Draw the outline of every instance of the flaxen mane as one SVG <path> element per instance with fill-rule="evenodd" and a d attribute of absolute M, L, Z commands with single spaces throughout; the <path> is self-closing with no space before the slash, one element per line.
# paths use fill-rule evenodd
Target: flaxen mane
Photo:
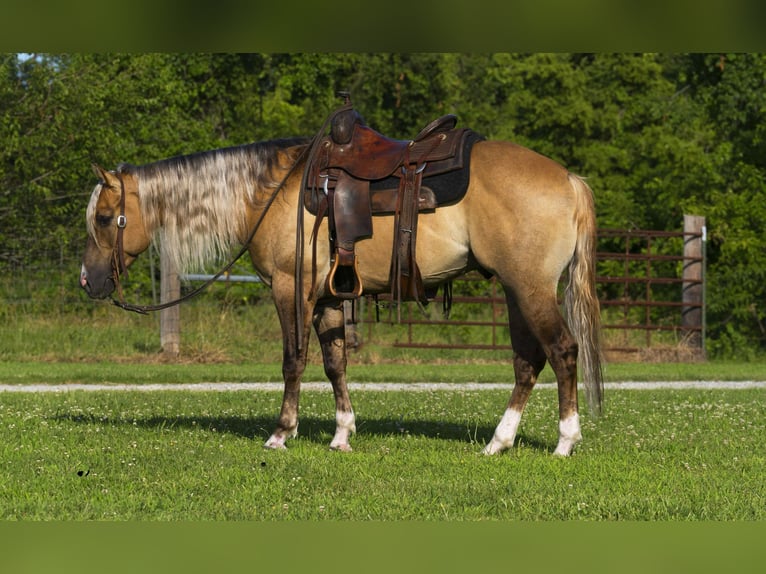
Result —
<path fill-rule="evenodd" d="M 181 272 L 201 269 L 227 255 L 233 246 L 244 240 L 249 231 L 246 227 L 246 206 L 259 202 L 259 192 L 277 187 L 280 182 L 273 174 L 275 168 L 289 169 L 290 165 L 280 164 L 280 152 L 290 147 L 307 143 L 302 137 L 274 140 L 180 156 L 139 166 L 120 164 L 118 172 L 131 174 L 137 177 L 142 216 L 148 233 L 159 235 L 162 247 L 169 255 Z"/>

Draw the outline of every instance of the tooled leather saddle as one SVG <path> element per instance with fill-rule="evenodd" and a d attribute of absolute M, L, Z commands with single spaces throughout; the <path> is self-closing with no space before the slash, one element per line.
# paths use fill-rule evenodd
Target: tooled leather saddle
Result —
<path fill-rule="evenodd" d="M 416 259 L 416 248 L 418 213 L 460 201 L 467 188 L 470 152 L 474 142 L 484 138 L 467 128 L 456 129 L 457 118 L 453 115 L 446 115 L 431 122 L 411 140 L 398 140 L 382 135 L 365 124 L 360 114 L 352 108 L 348 92 L 337 92 L 346 101 L 330 118 L 330 132 L 314 145 L 307 161 L 302 190 L 305 208 L 316 217 L 312 240 L 314 244 L 314 270 L 315 274 L 317 232 L 324 217 L 328 217 L 331 260 L 331 270 L 326 280 L 326 288 L 332 296 L 342 299 L 353 299 L 362 295 L 364 289 L 355 251 L 355 242 L 373 235 L 373 214 L 394 216 L 394 241 L 390 273 L 392 301 L 413 300 L 425 305 L 428 300 Z"/>

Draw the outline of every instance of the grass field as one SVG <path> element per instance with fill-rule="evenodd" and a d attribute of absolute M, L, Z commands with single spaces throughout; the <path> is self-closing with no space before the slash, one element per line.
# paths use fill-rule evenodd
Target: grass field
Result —
<path fill-rule="evenodd" d="M 262 450 L 281 401 L 279 392 L 158 392 L 78 392 L 35 394 L 2 393 L 0 406 L 0 519 L 7 520 L 371 520 L 466 521 L 529 520 L 641 521 L 766 520 L 766 458 L 762 447 L 766 434 L 766 390 L 716 390 L 610 391 L 608 413 L 597 421 L 583 415 L 584 440 L 569 460 L 551 457 L 557 439 L 555 390 L 542 387 L 533 394 L 514 450 L 493 458 L 478 454 L 498 421 L 508 394 L 502 391 L 404 393 L 358 392 L 354 395 L 359 433 L 351 440 L 356 452 L 343 454 L 327 451 L 333 429 L 331 393 L 303 392 L 300 434 L 285 453 Z"/>
<path fill-rule="evenodd" d="M 0 520 L 210 521 L 425 521 L 435 523 L 498 521 L 761 521 L 766 519 L 765 390 L 609 390 L 605 416 L 595 420 L 582 413 L 584 441 L 566 461 L 550 456 L 557 442 L 556 389 L 544 386 L 534 392 L 513 450 L 498 457 L 481 456 L 508 399 L 507 390 L 412 392 L 355 391 L 352 396 L 358 419 L 353 454 L 328 452 L 334 425 L 331 392 L 303 391 L 299 435 L 284 453 L 263 450 L 261 446 L 273 427 L 281 399 L 281 392 L 114 392 L 0 393 Z M 193 304 L 182 309 L 182 356 L 171 360 L 159 353 L 157 318 L 130 315 L 106 305 L 84 306 L 76 313 L 56 308 L 43 313 L 16 303 L 0 310 L 0 384 L 252 382 L 281 380 L 279 330 L 271 310 L 262 306 L 214 308 Z M 508 353 L 398 349 L 390 345 L 402 330 L 388 326 L 349 357 L 350 382 L 512 382 Z M 765 363 L 710 362 L 606 364 L 607 381 L 766 380 Z M 304 380 L 325 380 L 315 342 Z M 541 382 L 553 381 L 550 369 L 544 370 Z"/>

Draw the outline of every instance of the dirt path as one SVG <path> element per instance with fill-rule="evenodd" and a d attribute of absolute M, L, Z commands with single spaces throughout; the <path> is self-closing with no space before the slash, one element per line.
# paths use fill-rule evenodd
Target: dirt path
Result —
<path fill-rule="evenodd" d="M 145 384 L 24 384 L 17 385 L 0 384 L 0 392 L 28 393 L 86 391 L 139 391 L 144 392 L 167 391 L 218 391 L 222 392 L 241 391 L 282 391 L 282 383 L 220 383 L 162 384 L 149 383 Z M 349 391 L 407 391 L 411 392 L 434 391 L 511 390 L 512 383 L 361 383 L 349 383 Z M 626 382 L 605 383 L 605 389 L 651 390 L 666 389 L 741 389 L 766 388 L 766 381 L 677 381 L 655 382 Z M 331 390 L 329 382 L 306 382 L 302 384 L 302 390 Z M 539 383 L 536 388 L 555 388 L 555 383 Z"/>

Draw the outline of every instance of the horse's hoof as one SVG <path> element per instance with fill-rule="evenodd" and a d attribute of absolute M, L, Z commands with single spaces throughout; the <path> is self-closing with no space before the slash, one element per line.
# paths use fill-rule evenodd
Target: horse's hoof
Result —
<path fill-rule="evenodd" d="M 485 447 L 481 452 L 485 455 L 489 456 L 498 454 L 512 447 L 506 445 L 502 442 L 498 441 L 493 438 Z"/>
<path fill-rule="evenodd" d="M 553 453 L 554 456 L 565 457 L 569 457 L 572 453 L 578 441 L 561 440 Z"/>
<path fill-rule="evenodd" d="M 347 444 L 331 444 L 329 448 L 333 451 L 348 452 L 352 452 L 352 448 L 349 444 L 345 443 Z"/>
<path fill-rule="evenodd" d="M 264 444 L 263 447 L 267 449 L 276 450 L 286 450 L 285 437 L 276 436 L 272 435 Z"/>
<path fill-rule="evenodd" d="M 560 457 L 568 457 L 571 455 L 574 445 L 570 444 L 559 444 L 554 452 L 553 451 L 553 456 Z"/>

